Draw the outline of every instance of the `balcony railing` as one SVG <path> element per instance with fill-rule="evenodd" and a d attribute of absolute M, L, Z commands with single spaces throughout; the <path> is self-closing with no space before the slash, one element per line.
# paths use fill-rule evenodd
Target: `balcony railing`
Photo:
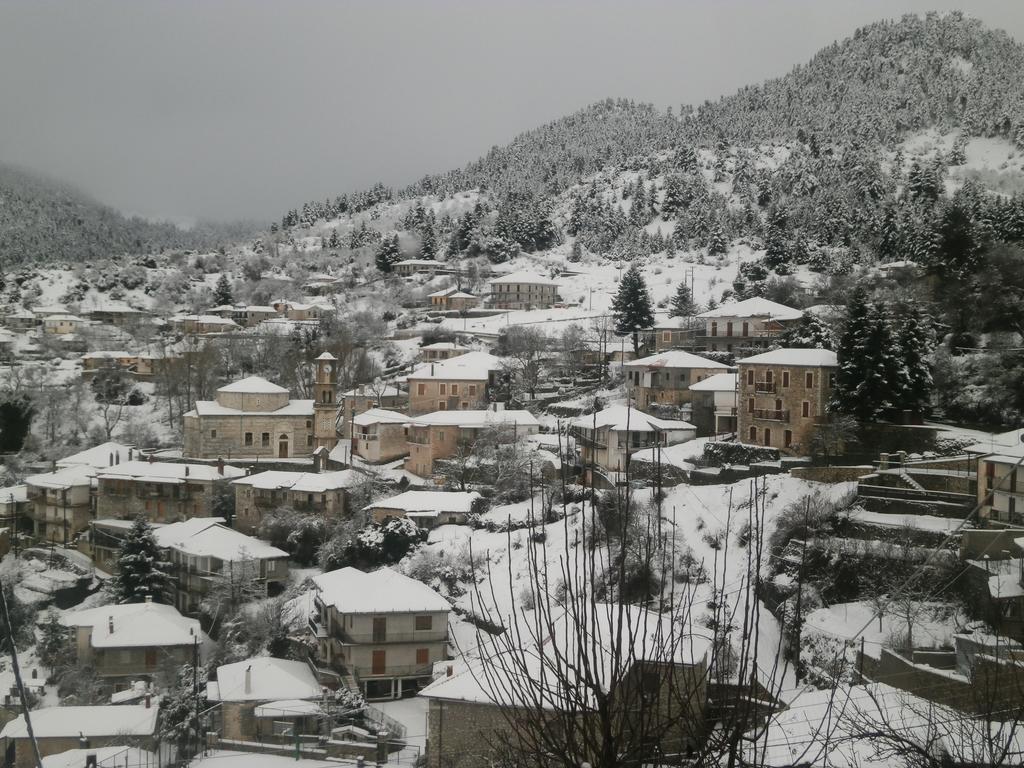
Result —
<path fill-rule="evenodd" d="M 433 670 L 432 665 L 413 665 L 387 665 L 383 671 L 374 671 L 364 668 L 357 668 L 358 676 L 362 680 L 378 677 L 409 676 L 428 676 L 432 674 Z"/>
<path fill-rule="evenodd" d="M 423 630 L 412 632 L 388 632 L 383 635 L 374 636 L 372 632 L 352 634 L 346 631 L 335 631 L 335 636 L 343 643 L 351 645 L 384 645 L 396 643 L 411 643 L 422 642 L 429 643 L 446 642 L 448 638 L 447 633 L 447 627 L 436 630 Z"/>
<path fill-rule="evenodd" d="M 754 387 L 756 393 L 769 393 L 774 394 L 777 390 L 777 384 L 774 382 L 755 382 Z"/>
<path fill-rule="evenodd" d="M 753 415 L 757 419 L 785 422 L 789 421 L 790 412 L 786 410 L 760 409 L 755 409 Z"/>

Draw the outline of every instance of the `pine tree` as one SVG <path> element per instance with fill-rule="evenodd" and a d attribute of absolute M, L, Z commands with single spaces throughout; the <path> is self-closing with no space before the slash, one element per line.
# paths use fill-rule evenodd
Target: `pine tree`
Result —
<path fill-rule="evenodd" d="M 570 263 L 577 263 L 581 261 L 582 255 L 582 247 L 578 240 L 575 239 L 571 247 L 570 253 L 567 259 Z"/>
<path fill-rule="evenodd" d="M 779 340 L 780 345 L 785 348 L 834 349 L 835 341 L 832 333 L 816 315 L 805 313 L 799 322 L 781 334 Z"/>
<path fill-rule="evenodd" d="M 612 310 L 615 321 L 615 332 L 620 335 L 631 334 L 634 352 L 639 353 L 639 331 L 651 328 L 654 323 L 653 307 L 644 279 L 636 264 L 632 264 L 623 276 L 619 290 L 612 303 Z"/>
<path fill-rule="evenodd" d="M 847 310 L 846 326 L 838 344 L 837 353 L 839 367 L 830 407 L 834 411 L 850 414 L 860 421 L 874 420 L 894 409 L 898 397 L 899 368 L 888 319 L 878 307 L 868 302 L 864 290 L 858 290 L 853 295 Z"/>
<path fill-rule="evenodd" d="M 437 251 L 436 239 L 433 227 L 428 220 L 421 229 L 421 237 L 419 257 L 425 260 L 432 260 L 436 259 Z"/>
<path fill-rule="evenodd" d="M 691 317 L 697 313 L 698 309 L 697 305 L 694 300 L 689 286 L 684 280 L 679 284 L 671 302 L 671 307 L 670 316 L 687 317 Z"/>
<path fill-rule="evenodd" d="M 122 545 L 118 559 L 118 573 L 113 586 L 115 599 L 120 603 L 132 603 L 143 602 L 150 597 L 154 602 L 162 602 L 164 597 L 164 589 L 169 580 L 166 563 L 163 562 L 151 526 L 144 516 L 140 515 L 129 530 Z"/>
<path fill-rule="evenodd" d="M 787 214 L 783 208 L 779 207 L 772 211 L 769 215 L 764 237 L 766 250 L 764 259 L 766 264 L 773 269 L 789 261 L 787 234 Z"/>
<path fill-rule="evenodd" d="M 929 328 L 929 319 L 916 304 L 912 304 L 896 317 L 895 332 L 895 341 L 899 354 L 900 376 L 900 387 L 897 396 L 896 407 L 917 416 L 923 415 L 929 409 L 933 382 L 928 358 L 934 349 L 935 344 L 934 337 Z"/>
<path fill-rule="evenodd" d="M 713 256 L 725 254 L 727 250 L 728 243 L 725 237 L 720 221 L 716 217 L 713 221 L 710 227 L 707 244 L 708 255 Z"/>
<path fill-rule="evenodd" d="M 70 649 L 69 629 L 61 623 L 59 614 L 55 608 L 51 607 L 48 611 L 46 621 L 41 625 L 40 636 L 37 646 L 37 656 L 43 665 L 51 670 L 67 660 Z"/>
<path fill-rule="evenodd" d="M 670 174 L 665 178 L 664 194 L 660 209 L 662 217 L 667 220 L 675 216 L 685 208 L 685 202 L 682 178 L 676 174 Z"/>
<path fill-rule="evenodd" d="M 378 270 L 384 274 L 388 274 L 392 272 L 394 264 L 400 260 L 400 249 L 397 234 L 393 234 L 389 237 L 384 237 L 378 247 L 375 256 L 375 264 Z"/>
<path fill-rule="evenodd" d="M 202 709 L 205 703 L 206 673 L 201 669 L 195 674 L 192 665 L 186 664 L 178 669 L 175 682 L 161 698 L 159 720 L 159 735 L 162 742 L 174 745 L 182 756 L 190 753 L 190 745 L 198 744 L 198 736 L 197 703 Z M 198 678 L 200 694 L 198 700 L 195 694 L 195 678 Z"/>
<path fill-rule="evenodd" d="M 222 273 L 217 282 L 214 289 L 214 304 L 217 306 L 229 306 L 233 305 L 234 301 L 232 289 L 226 273 Z"/>

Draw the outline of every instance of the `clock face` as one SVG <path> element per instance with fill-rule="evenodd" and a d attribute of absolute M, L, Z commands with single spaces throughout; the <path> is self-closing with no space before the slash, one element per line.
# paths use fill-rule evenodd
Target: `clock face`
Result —
<path fill-rule="evenodd" d="M 331 365 L 327 363 L 324 367 L 325 372 L 329 374 L 333 370 Z"/>

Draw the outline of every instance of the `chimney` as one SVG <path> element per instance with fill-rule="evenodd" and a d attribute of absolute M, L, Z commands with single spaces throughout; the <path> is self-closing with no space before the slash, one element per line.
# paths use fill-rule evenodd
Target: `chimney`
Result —
<path fill-rule="evenodd" d="M 155 461 L 155 457 L 153 453 L 148 454 L 148 462 L 152 465 Z"/>
<path fill-rule="evenodd" d="M 244 687 L 244 693 L 251 693 L 251 665 L 248 665 L 245 672 Z"/>
<path fill-rule="evenodd" d="M 145 603 L 152 603 L 152 595 L 146 595 L 145 598 Z"/>
<path fill-rule="evenodd" d="M 113 635 L 114 629 L 114 625 L 113 616 L 109 614 L 108 619 L 108 633 Z"/>
<path fill-rule="evenodd" d="M 431 365 L 431 376 L 433 376 L 435 371 L 435 367 L 433 363 Z"/>
<path fill-rule="evenodd" d="M 185 477 L 189 477 L 190 471 L 190 466 L 186 464 L 184 467 L 184 475 Z"/>
<path fill-rule="evenodd" d="M 144 698 L 144 705 L 147 710 L 151 707 L 151 694 L 147 691 Z"/>
<path fill-rule="evenodd" d="M 224 461 L 222 457 L 218 457 L 217 462 L 217 470 L 218 474 L 223 475 L 225 466 Z"/>
<path fill-rule="evenodd" d="M 131 461 L 133 457 L 133 449 L 129 447 L 128 452 L 128 460 Z"/>
<path fill-rule="evenodd" d="M 447 665 L 446 670 L 446 677 L 451 677 L 453 674 L 453 665 Z"/>

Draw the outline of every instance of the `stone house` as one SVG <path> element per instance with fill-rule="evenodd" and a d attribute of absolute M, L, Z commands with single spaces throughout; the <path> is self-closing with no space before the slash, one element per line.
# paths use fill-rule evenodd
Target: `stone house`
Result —
<path fill-rule="evenodd" d="M 32 710 L 31 717 L 33 732 L 40 756 L 44 758 L 80 748 L 82 738 L 87 739 L 91 749 L 124 745 L 127 741 L 147 751 L 154 751 L 159 743 L 158 726 L 159 709 L 155 702 L 144 700 L 142 704 L 119 706 L 112 705 L 92 706 L 53 706 Z M 29 737 L 24 715 L 19 715 L 4 726 L 0 736 L 6 748 L 6 764 L 12 768 L 36 768 L 35 752 Z"/>
<path fill-rule="evenodd" d="M 419 527 L 428 529 L 445 524 L 464 524 L 476 501 L 482 497 L 476 492 L 407 491 L 396 496 L 374 502 L 364 508 L 369 518 L 378 524 L 389 518 L 406 517 L 415 521 Z"/>
<path fill-rule="evenodd" d="M 65 544 L 87 527 L 94 514 L 94 489 L 99 471 L 133 459 L 135 452 L 132 447 L 114 442 L 109 442 L 56 461 L 53 471 L 30 476 L 25 479 L 28 513 L 35 536 L 41 539 Z"/>
<path fill-rule="evenodd" d="M 746 350 L 769 347 L 781 332 L 802 318 L 802 311 L 759 297 L 753 297 L 742 301 L 724 304 L 695 316 L 705 322 L 705 332 L 703 336 L 698 335 L 696 340 L 699 345 L 712 351 L 742 352 Z"/>
<path fill-rule="evenodd" d="M 696 435 L 696 427 L 687 421 L 661 419 L 625 406 L 613 406 L 593 414 L 581 416 L 570 422 L 571 432 L 576 441 L 580 462 L 592 482 L 596 474 L 615 482 L 619 473 L 625 472 L 631 455 L 638 451 L 678 444 L 694 439 Z"/>
<path fill-rule="evenodd" d="M 321 734 L 322 711 L 319 704 L 324 695 L 323 689 L 307 662 L 259 656 L 235 663 L 219 666 L 216 671 L 216 679 L 207 683 L 206 700 L 219 704 L 219 738 L 238 741 L 294 743 L 295 734 Z"/>
<path fill-rule="evenodd" d="M 236 331 L 240 327 L 233 319 L 210 314 L 203 315 L 187 314 L 172 316 L 169 321 L 172 329 L 183 334 L 194 335 L 203 335 L 216 334 Z"/>
<path fill-rule="evenodd" d="M 488 305 L 496 309 L 522 310 L 550 308 L 561 300 L 558 292 L 559 282 L 531 273 L 520 271 L 489 280 L 490 293 L 488 297 Z"/>
<path fill-rule="evenodd" d="M 429 293 L 426 298 L 430 308 L 442 311 L 447 310 L 447 301 L 448 297 L 458 292 L 459 289 L 455 286 L 451 286 L 434 292 Z"/>
<path fill-rule="evenodd" d="M 325 316 L 333 314 L 335 310 L 333 306 L 323 302 L 307 304 L 296 302 L 278 302 L 273 305 L 274 309 L 283 314 L 287 320 L 296 321 L 318 321 Z"/>
<path fill-rule="evenodd" d="M 382 385 L 377 387 L 362 386 L 342 394 L 339 401 L 338 414 L 341 438 L 350 438 L 353 434 L 353 418 L 357 415 L 376 408 L 385 409 L 392 411 L 402 411 L 408 406 L 408 395 L 397 386 L 393 384 Z"/>
<path fill-rule="evenodd" d="M 44 333 L 49 334 L 61 335 L 77 333 L 83 328 L 89 324 L 89 321 L 77 316 L 69 314 L 53 314 L 44 318 L 43 323 L 43 327 Z"/>
<path fill-rule="evenodd" d="M 8 528 L 12 531 L 31 530 L 30 505 L 27 486 L 22 484 L 0 488 L 0 526 Z"/>
<path fill-rule="evenodd" d="M 675 642 L 666 638 L 679 637 L 679 629 L 670 629 L 671 619 L 630 606 L 622 606 L 631 639 L 620 645 L 611 640 L 617 611 L 606 604 L 596 604 L 594 618 L 581 611 L 576 616 L 555 616 L 542 644 L 532 642 L 522 650 L 522 660 L 507 662 L 501 658 L 506 649 L 500 642 L 478 648 L 479 657 L 446 666 L 445 673 L 418 694 L 428 700 L 426 768 L 486 768 L 500 761 L 499 752 L 511 750 L 514 764 L 517 748 L 530 748 L 520 740 L 516 712 L 522 710 L 521 728 L 542 727 L 545 713 L 550 713 L 552 728 L 564 727 L 568 718 L 579 728 L 597 728 L 601 726 L 587 687 L 575 685 L 576 674 L 559 674 L 580 659 L 590 660 L 581 676 L 607 689 L 614 688 L 613 715 L 626 729 L 628 720 L 642 710 L 646 725 L 656 734 L 648 763 L 655 765 L 662 754 L 681 755 L 695 748 L 703 735 L 707 704 L 709 642 L 698 634 L 689 634 Z M 560 701 L 566 701 L 574 715 L 559 710 Z M 522 636 L 531 638 L 531 629 L 522 628 Z M 538 699 L 547 703 L 539 710 L 534 703 Z M 579 755 L 581 761 L 597 756 Z M 585 628 L 585 639 L 577 627 Z"/>
<path fill-rule="evenodd" d="M 367 462 L 376 464 L 391 461 L 408 454 L 407 433 L 407 424 L 410 418 L 403 413 L 382 409 L 374 408 L 353 417 L 353 431 L 351 439 L 352 453 L 359 456 Z"/>
<path fill-rule="evenodd" d="M 439 363 L 431 363 L 421 366 L 407 376 L 409 392 L 408 411 L 411 416 L 441 410 L 475 410 L 485 406 L 495 393 L 506 363 L 502 359 L 485 352 L 477 351 L 460 355 Z"/>
<path fill-rule="evenodd" d="M 67 612 L 61 618 L 61 623 L 74 630 L 76 661 L 77 665 L 93 667 L 97 676 L 111 681 L 116 690 L 127 688 L 131 682 L 143 678 L 149 679 L 162 672 L 192 662 L 195 654 L 204 660 L 211 642 L 202 631 L 198 620 L 184 617 L 172 606 L 147 601 L 140 603 L 117 604 Z"/>
<path fill-rule="evenodd" d="M 248 305 L 232 309 L 231 318 L 242 327 L 254 327 L 267 320 L 274 318 L 279 317 L 279 313 L 274 307 L 267 305 Z"/>
<path fill-rule="evenodd" d="M 41 318 L 35 313 L 28 309 L 20 308 L 7 314 L 4 319 L 5 325 L 13 331 L 22 332 L 31 330 L 37 327 L 41 324 Z"/>
<path fill-rule="evenodd" d="M 742 442 L 776 448 L 786 453 L 797 455 L 809 453 L 816 426 L 828 421 L 827 407 L 838 367 L 836 354 L 830 350 L 812 349 L 777 349 L 737 361 L 739 375 L 738 396 L 738 437 Z"/>
<path fill-rule="evenodd" d="M 125 328 L 136 328 L 145 323 L 152 322 L 152 317 L 150 313 L 123 305 L 109 305 L 95 306 L 81 310 L 81 315 L 94 322 Z"/>
<path fill-rule="evenodd" d="M 329 519 L 339 519 L 348 513 L 348 497 L 349 489 L 365 481 L 367 476 L 354 470 L 348 469 L 338 471 L 317 473 L 278 471 L 265 471 L 231 481 L 235 492 L 235 514 L 234 527 L 241 531 L 253 534 L 257 533 L 266 513 L 285 507 L 300 512 L 310 512 Z"/>
<path fill-rule="evenodd" d="M 657 323 L 649 333 L 645 335 L 647 342 L 647 347 L 656 353 L 674 349 L 693 349 L 697 346 L 696 338 L 704 329 L 704 322 L 694 317 L 674 316 Z"/>
<path fill-rule="evenodd" d="M 451 342 L 437 342 L 420 348 L 418 357 L 420 361 L 425 363 L 442 361 L 465 354 L 471 351 L 469 347 L 465 347 Z"/>
<path fill-rule="evenodd" d="M 243 459 L 266 458 L 301 458 L 311 456 L 314 449 L 314 400 L 291 400 L 288 390 L 257 376 L 252 376 L 217 389 L 215 401 L 196 401 L 194 409 L 184 415 L 184 456 L 196 458 L 236 458 Z"/>
<path fill-rule="evenodd" d="M 405 470 L 424 478 L 434 475 L 434 461 L 454 456 L 461 446 L 469 446 L 487 430 L 499 428 L 511 430 L 516 437 L 536 434 L 539 430 L 539 421 L 527 410 L 505 410 L 497 411 L 485 410 L 447 411 L 441 410 L 414 418 L 409 422 L 408 437 L 409 455 L 405 462 Z"/>
<path fill-rule="evenodd" d="M 480 304 L 479 297 L 464 291 L 459 291 L 448 296 L 446 300 L 446 308 L 451 311 L 456 311 L 461 312 L 477 308 Z"/>
<path fill-rule="evenodd" d="M 410 277 L 416 274 L 422 274 L 431 276 L 436 275 L 438 271 L 444 267 L 444 264 L 435 260 L 419 259 L 407 259 L 394 263 L 393 270 L 397 276 Z"/>
<path fill-rule="evenodd" d="M 393 699 L 415 692 L 430 679 L 434 664 L 447 658 L 449 603 L 429 586 L 386 567 L 368 574 L 347 566 L 315 577 L 314 612 L 310 619 L 309 630 L 316 649 L 316 661 L 325 674 L 339 676 L 351 675 L 367 699 Z"/>
<path fill-rule="evenodd" d="M 977 457 L 977 489 L 980 519 L 993 526 L 1024 526 L 1024 465 L 1024 428 L 995 435 L 990 439 L 966 448 L 968 453 Z"/>
<path fill-rule="evenodd" d="M 138 354 L 122 350 L 118 351 L 93 351 L 81 356 L 82 376 L 86 378 L 93 376 L 96 372 L 106 369 L 119 369 L 127 373 L 137 366 Z"/>
<path fill-rule="evenodd" d="M 133 519 L 141 515 L 153 522 L 169 523 L 193 517 L 209 517 L 216 513 L 214 502 L 218 488 L 225 487 L 231 479 L 244 476 L 244 470 L 218 463 L 213 465 L 148 461 L 135 460 L 122 463 L 99 471 L 96 476 L 96 492 L 95 513 L 100 518 Z"/>
<path fill-rule="evenodd" d="M 680 350 L 670 350 L 622 364 L 630 394 L 638 408 L 645 408 L 653 404 L 678 406 L 691 402 L 690 385 L 716 374 L 727 372 L 729 366 Z"/>
<path fill-rule="evenodd" d="M 230 593 L 228 599 L 255 600 L 279 594 L 288 580 L 288 554 L 266 542 L 227 527 L 222 518 L 197 518 L 156 528 L 153 534 L 170 567 L 169 597 L 183 614 L 198 615 L 203 600 L 214 590 Z"/>
<path fill-rule="evenodd" d="M 738 420 L 737 411 L 737 391 L 738 375 L 734 373 L 718 373 L 690 385 L 691 401 L 691 415 L 690 420 L 697 428 L 697 437 L 723 434 L 736 432 Z"/>

